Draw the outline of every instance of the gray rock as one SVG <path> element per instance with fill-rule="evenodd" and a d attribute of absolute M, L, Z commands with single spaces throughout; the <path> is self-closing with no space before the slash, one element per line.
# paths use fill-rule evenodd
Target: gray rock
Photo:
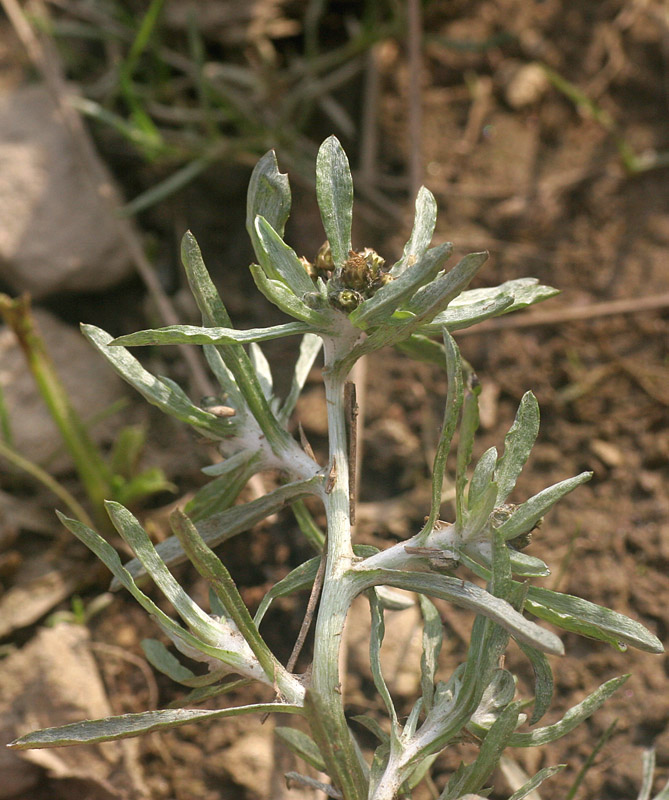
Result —
<path fill-rule="evenodd" d="M 102 290 L 117 283 L 131 272 L 131 264 L 127 251 L 118 235 L 116 222 L 102 198 L 111 188 L 111 177 L 105 185 L 95 186 L 93 178 L 85 173 L 82 161 L 74 150 L 74 145 L 46 90 L 38 85 L 11 91 L 0 98 L 0 276 L 17 292 L 29 292 L 36 299 L 58 292 L 69 291 L 77 292 Z"/>

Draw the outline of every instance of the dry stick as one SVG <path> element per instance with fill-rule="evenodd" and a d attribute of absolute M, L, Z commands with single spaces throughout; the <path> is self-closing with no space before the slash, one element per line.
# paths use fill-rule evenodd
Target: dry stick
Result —
<path fill-rule="evenodd" d="M 51 47 L 37 37 L 17 0 L 0 0 L 1 4 L 35 68 L 41 73 L 66 128 L 74 141 L 76 151 L 85 166 L 84 173 L 103 203 L 107 206 L 111 218 L 115 221 L 119 235 L 125 245 L 138 273 L 152 297 L 164 323 L 170 325 L 179 324 L 179 319 L 169 299 L 163 290 L 152 266 L 145 254 L 131 223 L 119 216 L 120 203 L 117 193 L 101 166 L 89 135 L 80 117 L 68 99 L 72 94 L 65 80 L 59 57 Z M 194 350 L 188 346 L 180 345 L 180 350 L 190 370 L 194 385 L 202 396 L 213 394 L 211 384 Z M 38 2 L 39 9 L 44 19 L 48 19 L 48 13 L 42 2 Z"/>
<path fill-rule="evenodd" d="M 561 309 L 552 312 L 528 314 L 524 316 L 498 319 L 482 323 L 474 329 L 470 328 L 455 332 L 455 336 L 465 336 L 475 334 L 483 334 L 503 330 L 524 328 L 536 326 L 561 324 L 565 322 L 584 320 L 613 315 L 638 313 L 646 311 L 659 310 L 669 307 L 669 293 L 659 295 L 589 304 L 588 305 Z"/>
<path fill-rule="evenodd" d="M 412 198 L 416 196 L 421 185 L 423 172 L 421 140 L 422 136 L 421 69 L 422 12 L 420 0 L 407 0 L 408 22 L 408 58 L 409 86 L 408 109 L 410 153 L 410 189 Z"/>
<path fill-rule="evenodd" d="M 307 636 L 308 631 L 314 616 L 315 610 L 323 583 L 325 571 L 327 548 L 327 540 L 324 544 L 319 566 L 309 598 L 303 621 L 294 647 L 286 666 L 286 670 L 290 673 L 292 673 Z"/>

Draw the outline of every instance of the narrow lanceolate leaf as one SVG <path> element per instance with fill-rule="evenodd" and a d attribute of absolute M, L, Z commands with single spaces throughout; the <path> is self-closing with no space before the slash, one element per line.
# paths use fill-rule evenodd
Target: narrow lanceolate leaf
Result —
<path fill-rule="evenodd" d="M 178 727 L 198 721 L 243 715 L 253 713 L 278 713 L 299 714 L 302 710 L 300 706 L 282 703 L 264 703 L 216 710 L 196 709 L 168 709 L 138 713 L 85 721 L 47 729 L 28 734 L 10 743 L 8 747 L 18 750 L 48 748 L 84 744 L 92 744 L 134 737 L 161 730 Z"/>
<path fill-rule="evenodd" d="M 529 587 L 526 606 L 527 611 L 566 630 L 572 631 L 598 640 L 605 641 L 620 649 L 628 645 L 644 651 L 659 654 L 664 652 L 664 648 L 660 640 L 638 622 L 607 608 L 595 604 L 581 598 L 539 587 Z"/>
<path fill-rule="evenodd" d="M 504 503 L 515 486 L 517 480 L 528 458 L 539 431 L 539 408 L 537 400 L 531 392 L 527 392 L 522 398 L 513 424 L 505 437 L 504 452 L 498 463 L 495 474 L 495 480 L 498 486 L 497 505 Z"/>
<path fill-rule="evenodd" d="M 509 519 L 497 529 L 507 541 L 530 531 L 551 507 L 563 497 L 576 488 L 591 479 L 593 473 L 588 471 L 553 485 L 535 495 L 518 507 Z"/>
<path fill-rule="evenodd" d="M 314 291 L 315 286 L 293 249 L 288 246 L 265 218 L 258 216 L 255 221 L 254 227 L 261 247 L 260 262 L 269 278 L 280 280 L 288 286 L 298 297 Z"/>
<path fill-rule="evenodd" d="M 550 570 L 547 564 L 539 558 L 526 554 L 526 553 L 509 548 L 510 552 L 510 560 L 513 573 L 522 577 L 544 577 L 550 575 Z"/>
<path fill-rule="evenodd" d="M 467 503 L 469 510 L 476 504 L 480 497 L 488 488 L 491 483 L 497 460 L 497 451 L 495 447 L 491 447 L 484 453 L 478 461 L 471 479 L 469 485 L 467 496 Z"/>
<path fill-rule="evenodd" d="M 264 496 L 243 505 L 236 506 L 197 523 L 196 528 L 208 546 L 213 547 L 232 537 L 245 531 L 275 512 L 288 502 L 318 493 L 322 483 L 321 478 L 317 477 L 308 480 L 289 483 Z M 157 553 L 168 567 L 187 561 L 187 557 L 176 537 L 172 536 L 156 546 Z M 147 573 L 138 559 L 133 559 L 125 565 L 126 572 L 138 579 Z M 118 582 L 113 581 L 111 586 L 112 590 L 120 588 Z"/>
<path fill-rule="evenodd" d="M 273 600 L 280 597 L 288 596 L 302 590 L 311 588 L 316 577 L 320 563 L 321 557 L 317 556 L 298 566 L 271 588 L 263 598 L 256 612 L 254 619 L 255 625 L 259 627 L 262 620 Z"/>
<path fill-rule="evenodd" d="M 118 532 L 135 553 L 157 586 L 170 601 L 184 621 L 205 641 L 210 640 L 211 621 L 209 617 L 188 595 L 169 571 L 158 555 L 148 535 L 134 515 L 118 503 L 109 501 L 104 504 L 114 526 Z"/>
<path fill-rule="evenodd" d="M 630 675 L 624 675 L 605 683 L 580 703 L 569 709 L 561 720 L 551 725 L 543 727 L 527 733 L 514 732 L 509 739 L 508 746 L 513 747 L 531 747 L 542 746 L 557 740 L 570 732 L 599 709 L 613 693 L 625 683 Z"/>
<path fill-rule="evenodd" d="M 322 346 L 322 340 L 318 335 L 308 333 L 304 335 L 300 346 L 298 358 L 294 369 L 289 392 L 280 411 L 279 417 L 282 422 L 286 423 L 293 411 L 314 362 Z"/>
<path fill-rule="evenodd" d="M 123 586 L 154 619 L 171 638 L 180 642 L 188 647 L 211 656 L 224 664 L 228 664 L 237 670 L 244 667 L 245 663 L 239 655 L 207 644 L 182 627 L 161 610 L 152 600 L 139 589 L 128 572 L 122 565 L 119 557 L 114 548 L 94 531 L 76 520 L 69 519 L 57 512 L 58 517 L 63 524 L 104 563 L 114 576 L 119 586 Z"/>
<path fill-rule="evenodd" d="M 418 193 L 415 204 L 415 215 L 413 227 L 410 237 L 404 248 L 403 254 L 400 260 L 394 264 L 390 271 L 393 276 L 398 276 L 418 261 L 429 246 L 435 229 L 437 214 L 437 205 L 434 196 L 426 187 L 422 186 Z"/>
<path fill-rule="evenodd" d="M 154 668 L 176 682 L 189 687 L 206 687 L 219 681 L 229 673 L 229 669 L 223 669 L 197 676 L 180 662 L 161 642 L 151 639 L 146 639 L 141 642 L 142 649 L 147 660 Z"/>
<path fill-rule="evenodd" d="M 263 268 L 258 265 L 250 265 L 249 268 L 257 288 L 268 300 L 283 312 L 310 326 L 301 328 L 305 331 L 313 331 L 326 330 L 331 327 L 327 316 L 309 306 L 294 294 L 294 292 L 281 281 L 268 278 Z"/>
<path fill-rule="evenodd" d="M 488 252 L 480 252 L 466 255 L 450 270 L 437 278 L 417 291 L 406 306 L 409 311 L 413 312 L 423 325 L 428 323 L 440 312 L 446 308 L 448 304 L 464 290 L 488 257 Z"/>
<path fill-rule="evenodd" d="M 191 232 L 187 231 L 182 238 L 181 253 L 182 262 L 187 276 L 190 288 L 203 319 L 203 325 L 231 328 L 232 324 L 228 313 L 212 281 L 203 259 L 198 243 Z"/>
<path fill-rule="evenodd" d="M 156 406 L 166 413 L 200 430 L 217 438 L 224 438 L 234 433 L 235 427 L 234 418 L 224 420 L 194 405 L 182 390 L 172 382 L 156 377 L 143 368 L 139 361 L 124 348 L 108 346 L 114 339 L 104 331 L 92 325 L 85 324 L 80 327 L 86 337 L 108 361 L 118 374 L 132 386 L 150 403 Z"/>
<path fill-rule="evenodd" d="M 455 300 L 450 303 L 446 309 L 421 326 L 420 331 L 424 333 L 438 333 L 444 327 L 451 332 L 467 328 L 503 313 L 513 304 L 513 296 L 501 293 L 494 300 L 478 302 L 462 306 L 455 306 Z"/>
<path fill-rule="evenodd" d="M 500 294 L 513 295 L 514 301 L 503 313 L 507 313 L 518 310 L 527 306 L 547 299 L 560 293 L 559 291 L 551 287 L 539 285 L 536 278 L 522 278 L 506 282 L 496 287 L 484 288 L 465 291 L 453 301 L 449 309 L 464 307 L 483 302 L 491 302 L 496 300 Z"/>
<path fill-rule="evenodd" d="M 240 330 L 229 328 L 209 327 L 205 328 L 188 325 L 177 325 L 141 331 L 119 337 L 110 343 L 114 346 L 137 346 L 183 344 L 210 345 L 228 345 L 236 343 L 245 343 L 265 341 L 291 335 L 300 334 L 310 330 L 305 324 L 300 322 L 292 322 L 266 328 Z"/>
<path fill-rule="evenodd" d="M 170 523 L 184 550 L 197 570 L 210 584 L 216 596 L 251 648 L 267 675 L 274 676 L 279 682 L 282 669 L 261 637 L 239 592 L 227 569 L 220 560 L 204 542 L 194 525 L 183 512 L 177 508 L 170 517 Z"/>
<path fill-rule="evenodd" d="M 464 526 L 466 518 L 465 490 L 467 483 L 467 470 L 471 460 L 475 435 L 479 425 L 479 417 L 478 396 L 480 389 L 476 383 L 474 374 L 468 365 L 464 383 L 464 394 L 457 452 L 456 471 L 456 519 L 459 526 Z"/>
<path fill-rule="evenodd" d="M 361 590 L 377 585 L 393 586 L 448 600 L 454 604 L 471 610 L 494 621 L 516 638 L 550 654 L 559 655 L 564 653 L 563 645 L 559 638 L 552 633 L 532 623 L 521 615 L 505 600 L 495 597 L 488 592 L 472 583 L 450 576 L 385 569 L 375 569 L 371 570 L 355 569 Z"/>
<path fill-rule="evenodd" d="M 519 643 L 520 648 L 531 663 L 534 674 L 534 679 L 535 683 L 534 690 L 535 697 L 533 713 L 529 721 L 530 726 L 536 724 L 544 715 L 550 706 L 553 694 L 553 690 L 554 684 L 552 670 L 545 654 L 523 643 Z"/>
<path fill-rule="evenodd" d="M 375 686 L 385 705 L 391 720 L 391 738 L 398 738 L 398 725 L 397 714 L 393 702 L 382 673 L 380 659 L 380 651 L 385 632 L 384 615 L 383 609 L 380 605 L 375 592 L 369 592 L 368 597 L 370 605 L 371 619 L 370 646 L 370 666 Z"/>
<path fill-rule="evenodd" d="M 508 800 L 522 800 L 532 793 L 536 789 L 546 780 L 566 767 L 566 765 L 562 764 L 545 768 L 541 770 L 509 797 Z"/>
<path fill-rule="evenodd" d="M 274 732 L 293 752 L 314 768 L 322 772 L 326 770 L 325 764 L 321 754 L 316 744 L 311 737 L 302 731 L 295 728 L 281 727 L 275 727 Z"/>
<path fill-rule="evenodd" d="M 247 194 L 246 228 L 253 241 L 253 228 L 255 219 L 259 215 L 264 217 L 279 234 L 283 235 L 285 224 L 290 214 L 291 202 L 291 192 L 287 175 L 279 172 L 275 151 L 269 151 L 257 163 L 252 173 Z"/>
<path fill-rule="evenodd" d="M 394 345 L 396 350 L 406 355 L 413 360 L 421 361 L 433 364 L 445 371 L 447 367 L 443 345 L 421 334 L 415 334 L 399 342 Z"/>
<path fill-rule="evenodd" d="M 423 706 L 427 713 L 432 707 L 435 679 L 439 655 L 442 645 L 444 629 L 439 613 L 435 606 L 426 596 L 421 594 L 419 598 L 421 611 L 423 619 L 423 629 L 421 663 L 421 683 Z"/>
<path fill-rule="evenodd" d="M 351 249 L 351 238 L 353 195 L 353 186 L 348 159 L 338 139 L 331 135 L 320 147 L 316 165 L 316 188 L 319 208 L 327 238 L 329 242 L 335 266 L 340 270 L 346 260 Z"/>
<path fill-rule="evenodd" d="M 286 446 L 287 433 L 282 429 L 273 415 L 266 399 L 263 394 L 248 355 L 239 341 L 233 340 L 225 344 L 216 344 L 222 358 L 246 404 L 258 422 L 270 445 L 276 452 Z M 198 306 L 205 326 L 232 329 L 231 320 L 206 268 L 198 243 L 189 231 L 183 238 L 182 247 L 182 258 L 191 290 Z"/>
<path fill-rule="evenodd" d="M 424 537 L 430 533 L 439 515 L 444 474 L 447 460 L 463 401 L 463 389 L 462 366 L 460 352 L 455 342 L 448 332 L 444 330 L 444 351 L 447 367 L 448 389 L 441 432 L 433 465 L 431 506 L 429 515 L 419 536 Z"/>
<path fill-rule="evenodd" d="M 483 785 L 496 766 L 517 724 L 520 710 L 520 702 L 511 704 L 503 710 L 486 735 L 480 747 L 479 753 L 475 761 L 450 781 L 445 791 L 440 796 L 439 800 L 456 800 L 466 794 L 481 789 Z"/>
<path fill-rule="evenodd" d="M 230 465 L 228 469 L 220 473 L 211 481 L 200 488 L 184 507 L 185 511 L 192 520 L 196 522 L 200 521 L 222 512 L 231 507 L 250 478 L 260 470 L 260 459 L 259 454 L 243 451 L 221 463 L 225 467 L 230 461 L 237 460 L 236 466 Z M 244 457 L 238 460 L 238 456 Z"/>
<path fill-rule="evenodd" d="M 386 284 L 376 291 L 373 297 L 365 301 L 349 315 L 350 321 L 357 326 L 370 326 L 381 323 L 385 317 L 389 317 L 396 308 L 405 300 L 414 295 L 418 289 L 434 279 L 441 270 L 452 252 L 453 247 L 452 243 L 448 242 L 426 251 L 413 266 L 409 267 L 394 280 Z"/>

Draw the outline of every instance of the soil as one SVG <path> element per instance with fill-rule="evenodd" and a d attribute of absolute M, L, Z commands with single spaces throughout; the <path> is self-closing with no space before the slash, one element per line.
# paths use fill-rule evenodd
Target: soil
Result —
<path fill-rule="evenodd" d="M 490 257 L 473 286 L 491 285 L 531 275 L 563 292 L 540 307 L 458 336 L 459 345 L 482 381 L 482 419 L 475 455 L 502 443 L 522 394 L 532 388 L 543 410 L 539 441 L 513 498 L 518 502 L 557 481 L 589 468 L 595 476 L 549 514 L 527 551 L 549 563 L 553 575 L 537 583 L 581 596 L 636 618 L 667 642 L 669 594 L 669 315 L 667 307 L 648 310 L 641 301 L 669 293 L 669 185 L 666 168 L 626 171 L 621 159 L 620 141 L 638 155 L 669 148 L 669 25 L 662 3 L 587 2 L 579 3 L 505 1 L 425 5 L 420 144 L 427 183 L 440 207 L 436 241 L 454 240 L 457 254 L 488 248 Z M 541 790 L 543 797 L 563 798 L 610 724 L 616 726 L 575 797 L 608 800 L 638 796 L 644 748 L 657 748 L 657 792 L 669 775 L 669 683 L 666 658 L 630 650 L 624 653 L 574 635 L 563 635 L 567 656 L 552 660 L 557 685 L 550 722 L 611 677 L 630 672 L 631 678 L 592 719 L 552 746 L 510 754 L 528 773 L 559 762 L 568 766 Z M 388 543 L 415 533 L 426 511 L 425 492 L 446 390 L 445 375 L 386 350 L 369 358 L 363 412 L 358 536 L 362 542 Z M 175 265 L 177 237 L 186 226 L 195 232 L 237 326 L 266 325 L 281 317 L 253 293 L 245 267 L 251 257 L 243 229 L 247 167 L 220 165 L 139 221 L 159 241 L 165 284 L 180 301 L 184 295 Z M 139 768 L 151 799 L 262 800 L 284 796 L 279 782 L 255 783 L 263 763 L 243 774 L 241 742 L 271 761 L 270 726 L 224 722 L 193 726 L 139 741 Z M 369 199 L 361 203 L 355 230 L 356 246 L 373 246 L 392 264 L 410 228 L 408 166 L 417 131 L 407 112 L 409 84 L 405 42 L 392 38 L 378 46 L 379 91 L 376 117 L 379 147 L 371 185 L 385 197 L 384 212 Z M 287 513 L 220 548 L 252 611 L 272 582 L 310 555 Z M 117 334 L 145 327 L 138 284 L 131 282 L 110 296 L 56 297 L 47 304 L 65 320 L 97 322 Z M 160 708 L 180 697 L 179 688 L 160 676 L 148 680 L 136 664 L 96 652 L 114 713 L 144 710 L 156 690 Z M 92 639 L 141 657 L 140 639 L 153 635 L 152 625 L 129 597 L 120 595 L 89 623 Z M 154 416 L 147 461 L 165 466 L 182 494 L 196 488 L 206 451 L 184 458 L 181 448 L 193 443 Z M 323 241 L 311 189 L 297 185 L 288 237 L 298 252 L 313 255 Z M 304 598 L 277 602 L 265 627 L 280 658 L 287 659 L 302 619 Z M 316 370 L 297 411 L 317 455 L 324 450 L 323 409 Z M 100 151 L 129 193 L 151 180 L 150 169 L 127 176 L 135 157 L 100 139 Z M 471 616 L 441 606 L 447 625 L 443 672 L 461 657 Z M 23 526 L 2 554 L 4 590 L 12 587 L 11 553 L 27 560 L 39 549 L 24 544 L 32 530 Z M 93 560 L 53 529 L 62 550 L 97 577 L 82 593 L 86 601 L 106 588 Z M 597 103 L 596 113 L 568 96 L 532 66 L 540 61 Z M 349 709 L 358 714 L 373 702 L 368 679 L 352 675 L 346 687 Z M 23 797 L 84 797 L 47 778 Z M 447 751 L 434 765 L 437 787 L 470 749 Z M 351 87 L 336 96 L 358 119 L 363 112 Z M 511 648 L 508 658 L 526 687 L 530 676 L 519 652 Z M 22 500 L 48 508 L 52 500 L 22 484 Z M 290 343 L 266 348 L 279 364 L 294 357 Z M 604 302 L 629 301 L 628 313 L 598 314 Z M 35 633 L 35 626 L 18 631 L 4 643 L 21 647 Z M 143 511 L 157 537 L 165 533 L 156 508 Z M 340 136 L 355 165 L 360 161 L 355 137 Z M 176 380 L 188 380 L 171 354 L 164 366 Z M 185 567 L 178 575 L 199 595 L 205 590 Z M 508 785 L 496 775 L 494 798 L 509 797 Z M 318 119 L 310 130 L 314 140 L 331 131 Z M 234 702 L 256 699 L 257 690 L 238 690 Z M 184 321 L 196 321 L 190 306 L 182 304 Z M 533 324 L 513 326 L 529 314 Z M 601 124 L 605 113 L 616 128 Z M 431 797 L 419 788 L 415 800 Z"/>

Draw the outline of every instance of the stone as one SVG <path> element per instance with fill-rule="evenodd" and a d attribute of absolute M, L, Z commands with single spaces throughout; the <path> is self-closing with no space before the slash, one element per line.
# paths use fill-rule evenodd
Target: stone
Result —
<path fill-rule="evenodd" d="M 37 85 L 12 90 L 0 97 L 0 206 L 2 217 L 0 232 L 0 277 L 17 293 L 29 292 L 33 298 L 42 298 L 60 292 L 96 292 L 114 285 L 130 274 L 132 267 L 129 255 L 118 233 L 118 224 L 102 196 L 111 192 L 111 178 L 96 187 L 94 178 L 86 173 L 83 161 L 76 152 L 74 141 L 61 121 L 46 89 Z"/>

